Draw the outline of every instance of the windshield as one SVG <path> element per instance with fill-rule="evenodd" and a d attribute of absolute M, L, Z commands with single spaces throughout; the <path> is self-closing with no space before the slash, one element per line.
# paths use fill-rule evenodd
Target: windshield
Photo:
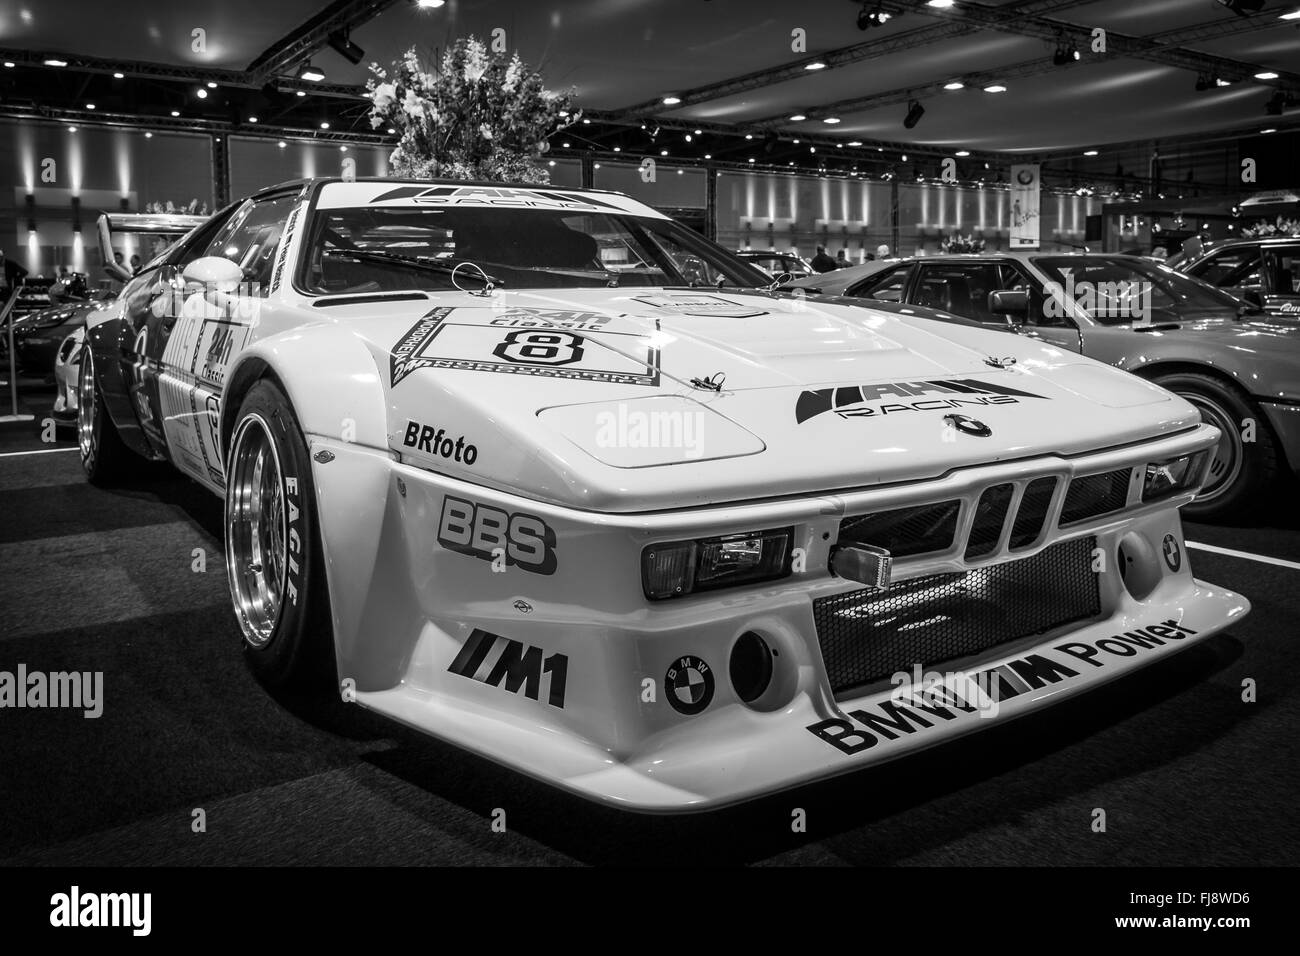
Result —
<path fill-rule="evenodd" d="M 422 208 L 361 206 L 317 209 L 301 276 L 304 290 L 314 295 L 414 290 L 479 289 L 478 269 L 507 289 L 619 287 L 764 287 L 771 282 L 763 273 L 673 221 L 613 213 L 495 207 Z M 453 282 L 452 268 L 463 264 Z"/>
<path fill-rule="evenodd" d="M 1109 325 L 1127 324 L 1149 312 L 1160 313 L 1163 319 L 1175 319 L 1199 312 L 1236 313 L 1243 305 L 1238 299 L 1197 279 L 1184 275 L 1156 262 L 1136 258 L 1093 256 L 1034 257 L 1033 262 L 1052 282 L 1056 283 L 1097 322 Z"/>

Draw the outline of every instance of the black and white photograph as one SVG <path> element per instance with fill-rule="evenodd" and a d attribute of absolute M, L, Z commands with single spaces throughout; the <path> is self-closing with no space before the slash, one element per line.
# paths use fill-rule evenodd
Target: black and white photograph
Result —
<path fill-rule="evenodd" d="M 0 881 L 0 925 L 81 939 L 196 939 L 199 924 L 268 894 L 324 934 L 347 911 L 459 906 L 397 868 L 458 868 L 436 885 L 503 902 L 544 888 L 526 869 L 745 870 L 741 891 L 822 894 L 874 887 L 867 911 L 937 932 L 999 917 L 1059 935 L 1234 941 L 1285 927 L 1278 893 L 1300 846 L 1300 4 L 1286 0 L 0 0 Z M 549 889 L 608 911 L 643 893 L 573 876 Z M 700 887 L 676 902 L 720 917 L 738 901 Z M 833 867 L 871 870 L 848 884 L 812 872 Z"/>

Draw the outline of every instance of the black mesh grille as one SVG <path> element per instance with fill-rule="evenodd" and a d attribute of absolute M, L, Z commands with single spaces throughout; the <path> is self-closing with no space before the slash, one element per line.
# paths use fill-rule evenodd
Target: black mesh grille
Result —
<path fill-rule="evenodd" d="M 1005 524 L 1007 510 L 1014 492 L 1014 486 L 1010 484 L 998 484 L 985 489 L 978 502 L 968 539 L 965 556 L 968 560 L 984 556 L 995 550 Z"/>
<path fill-rule="evenodd" d="M 1126 503 L 1132 468 L 1128 467 L 1119 470 L 1072 479 L 1068 488 L 1060 520 L 1062 526 L 1120 510 Z"/>
<path fill-rule="evenodd" d="M 926 668 L 983 652 L 1075 622 L 1097 617 L 1101 612 L 1097 575 L 1092 569 L 1093 537 L 1056 544 L 1032 556 L 965 572 L 939 574 L 900 582 L 883 592 L 866 588 L 814 601 L 814 616 L 820 648 L 833 691 L 837 694 L 888 678 L 892 673 L 911 670 L 916 663 Z"/>
<path fill-rule="evenodd" d="M 956 500 L 947 501 L 845 518 L 841 524 L 839 542 L 843 544 L 867 544 L 887 550 L 896 558 L 947 550 L 952 547 L 956 532 L 960 502 Z"/>
<path fill-rule="evenodd" d="M 1013 527 L 1008 546 L 1013 550 L 1029 547 L 1037 540 L 1042 530 L 1057 484 L 1057 479 L 1053 477 L 1042 477 L 1030 481 L 1025 488 Z"/>

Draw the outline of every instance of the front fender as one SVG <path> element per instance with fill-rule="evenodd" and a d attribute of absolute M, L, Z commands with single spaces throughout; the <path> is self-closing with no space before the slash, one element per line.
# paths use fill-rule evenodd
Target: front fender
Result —
<path fill-rule="evenodd" d="M 357 336 L 338 326 L 324 324 L 290 329 L 259 340 L 241 352 L 224 386 L 221 407 L 221 437 L 224 460 L 243 396 L 258 379 L 269 376 L 276 380 L 287 395 L 305 435 L 358 444 L 378 449 L 387 449 L 387 428 L 384 410 L 384 392 L 378 366 L 368 346 Z"/>

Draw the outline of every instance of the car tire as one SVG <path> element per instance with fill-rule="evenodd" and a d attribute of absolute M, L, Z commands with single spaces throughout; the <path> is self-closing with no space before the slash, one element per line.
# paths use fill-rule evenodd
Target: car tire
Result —
<path fill-rule="evenodd" d="M 1210 467 L 1210 473 L 1201 494 L 1183 509 L 1185 515 L 1196 520 L 1225 520 L 1240 517 L 1258 508 L 1261 499 L 1273 489 L 1280 472 L 1278 446 L 1268 424 L 1261 411 L 1234 387 L 1211 376 L 1194 373 L 1178 373 L 1157 378 L 1157 383 L 1191 402 L 1201 414 L 1202 420 L 1219 428 L 1223 434 Z M 1244 441 L 1243 434 L 1248 422 L 1253 422 L 1253 441 Z"/>
<path fill-rule="evenodd" d="M 145 462 L 127 447 L 121 438 L 106 408 L 101 391 L 95 379 L 92 350 L 87 346 L 84 350 L 78 374 L 78 407 L 76 423 L 79 449 L 83 468 L 90 483 L 99 486 L 110 486 L 138 471 Z"/>
<path fill-rule="evenodd" d="M 266 687 L 281 691 L 324 693 L 334 680 L 333 638 L 329 600 L 309 454 L 302 432 L 288 399 L 276 384 L 263 378 L 250 388 L 239 407 L 226 461 L 225 530 L 226 563 L 233 607 L 242 633 L 244 656 L 252 672 Z"/>

